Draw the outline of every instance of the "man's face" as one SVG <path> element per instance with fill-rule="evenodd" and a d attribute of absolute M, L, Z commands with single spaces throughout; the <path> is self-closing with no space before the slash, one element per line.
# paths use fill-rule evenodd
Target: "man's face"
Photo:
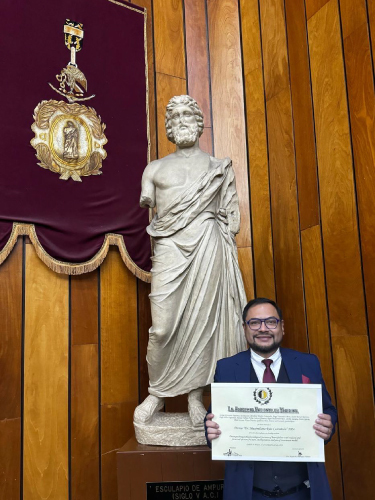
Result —
<path fill-rule="evenodd" d="M 194 145 L 198 137 L 198 125 L 194 114 L 192 110 L 189 106 L 184 104 L 179 105 L 175 106 L 171 114 L 171 122 L 172 132 L 176 144 L 181 147 L 188 147 Z"/>
<path fill-rule="evenodd" d="M 251 329 L 249 325 L 246 322 L 243 326 L 246 338 L 252 350 L 258 354 L 265 357 L 271 356 L 277 350 L 281 343 L 284 333 L 284 326 L 283 321 L 279 321 L 275 329 L 271 329 L 266 326 L 265 322 L 262 322 L 259 330 Z M 274 318 L 279 319 L 279 315 L 273 305 L 265 303 L 267 304 L 262 304 L 256 305 L 250 308 L 247 313 L 246 321 L 253 319 L 261 319 Z"/>

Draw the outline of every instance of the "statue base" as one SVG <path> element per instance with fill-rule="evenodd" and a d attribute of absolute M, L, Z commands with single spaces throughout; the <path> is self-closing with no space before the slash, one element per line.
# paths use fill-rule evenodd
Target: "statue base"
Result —
<path fill-rule="evenodd" d="M 175 498 L 183 498 L 200 499 L 207 498 L 222 499 L 222 493 L 224 473 L 224 461 L 211 461 L 211 450 L 206 446 L 178 448 L 140 445 L 133 436 L 117 453 L 118 500 L 171 500 Z"/>
<path fill-rule="evenodd" d="M 153 417 L 150 423 L 144 424 L 134 422 L 135 434 L 138 443 L 145 445 L 172 446 L 197 446 L 206 445 L 206 441 L 203 422 L 201 427 L 194 427 L 188 413 L 171 413 L 157 412 Z"/>

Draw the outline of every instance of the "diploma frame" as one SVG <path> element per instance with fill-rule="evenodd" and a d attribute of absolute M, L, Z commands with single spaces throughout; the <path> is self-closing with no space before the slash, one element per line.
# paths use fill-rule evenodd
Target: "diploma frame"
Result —
<path fill-rule="evenodd" d="M 219 424 L 221 432 L 220 436 L 212 441 L 212 460 L 228 460 L 308 462 L 324 462 L 324 440 L 316 434 L 313 426 L 318 414 L 322 412 L 322 389 L 320 384 L 236 383 L 212 383 L 211 387 L 212 409 L 214 416 L 214 421 Z"/>

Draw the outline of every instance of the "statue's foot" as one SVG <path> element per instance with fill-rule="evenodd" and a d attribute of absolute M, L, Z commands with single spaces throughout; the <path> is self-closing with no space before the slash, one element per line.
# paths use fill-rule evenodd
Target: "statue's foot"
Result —
<path fill-rule="evenodd" d="M 151 421 L 154 414 L 162 409 L 164 405 L 164 399 L 156 396 L 150 395 L 135 409 L 133 418 L 135 423 L 140 424 L 146 424 Z"/>
<path fill-rule="evenodd" d="M 188 410 L 190 418 L 194 426 L 203 426 L 204 422 L 204 419 L 206 415 L 207 411 L 204 406 L 202 401 L 203 397 L 203 388 L 199 388 L 190 392 L 188 395 Z"/>

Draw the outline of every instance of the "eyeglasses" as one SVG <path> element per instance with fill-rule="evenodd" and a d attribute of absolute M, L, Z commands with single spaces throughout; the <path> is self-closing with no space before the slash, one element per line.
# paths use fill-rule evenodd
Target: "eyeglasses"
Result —
<path fill-rule="evenodd" d="M 258 318 L 251 318 L 248 320 L 246 322 L 250 329 L 255 330 L 259 330 L 261 327 L 262 323 L 264 323 L 267 329 L 276 329 L 280 320 L 277 318 L 273 317 L 269 317 L 269 318 L 262 319 Z"/>

